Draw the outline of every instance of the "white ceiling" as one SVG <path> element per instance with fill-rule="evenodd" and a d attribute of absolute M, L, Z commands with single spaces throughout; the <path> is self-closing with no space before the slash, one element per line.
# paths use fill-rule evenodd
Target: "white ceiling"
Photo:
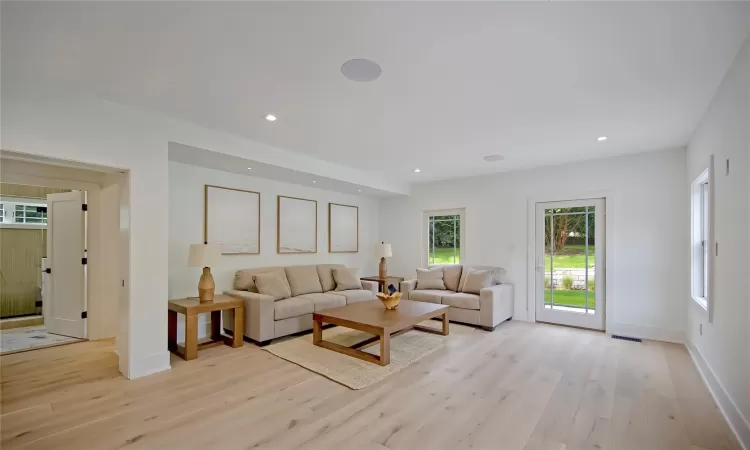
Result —
<path fill-rule="evenodd" d="M 89 93 L 155 111 L 271 145 L 358 168 L 383 171 L 412 182 L 533 167 L 685 145 L 750 29 L 750 5 L 746 2 L 412 2 L 300 2 L 3 2 L 2 7 L 2 77 L 5 82 L 42 82 Z M 369 58 L 382 65 L 382 78 L 370 83 L 349 82 L 340 73 L 340 65 L 353 58 Z M 503 154 L 506 160 L 487 164 L 484 155 Z M 279 117 L 274 124 L 262 119 L 269 112 Z M 595 139 L 604 134 L 610 138 L 603 143 Z"/>

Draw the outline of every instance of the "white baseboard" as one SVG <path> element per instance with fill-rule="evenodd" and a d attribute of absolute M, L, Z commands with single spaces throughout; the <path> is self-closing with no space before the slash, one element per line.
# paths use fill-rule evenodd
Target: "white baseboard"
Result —
<path fill-rule="evenodd" d="M 127 378 L 131 380 L 171 369 L 169 351 L 165 351 L 152 354 L 131 362 L 130 370 Z"/>
<path fill-rule="evenodd" d="M 728 424 L 745 450 L 750 450 L 750 422 L 745 418 L 714 373 L 699 351 L 692 343 L 687 341 L 686 346 L 697 368 L 714 399 Z"/>
<path fill-rule="evenodd" d="M 685 344 L 685 336 L 683 331 L 658 328 L 654 327 L 619 323 L 607 324 L 606 333 L 610 335 L 614 334 L 629 337 L 675 343 L 681 344 Z"/>

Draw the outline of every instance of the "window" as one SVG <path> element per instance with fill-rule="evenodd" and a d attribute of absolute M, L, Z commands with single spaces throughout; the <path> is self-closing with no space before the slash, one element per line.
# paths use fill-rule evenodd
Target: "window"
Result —
<path fill-rule="evenodd" d="M 709 299 L 711 255 L 712 240 L 711 235 L 711 190 L 709 182 L 709 170 L 707 169 L 692 184 L 691 220 L 692 250 L 691 266 L 692 272 L 692 298 L 704 308 L 708 310 Z"/>
<path fill-rule="evenodd" d="M 439 264 L 460 264 L 463 258 L 462 245 L 464 233 L 462 225 L 464 213 L 462 209 L 454 210 L 433 211 L 425 213 L 425 222 L 427 242 L 427 249 L 426 253 L 428 265 Z"/>
<path fill-rule="evenodd" d="M 47 213 L 45 204 L 41 204 L 24 202 L 6 201 L 0 202 L 0 223 L 9 224 L 42 225 L 47 225 Z"/>

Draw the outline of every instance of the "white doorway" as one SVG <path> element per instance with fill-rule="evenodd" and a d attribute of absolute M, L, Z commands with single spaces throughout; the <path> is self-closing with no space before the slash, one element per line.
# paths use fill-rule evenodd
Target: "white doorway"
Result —
<path fill-rule="evenodd" d="M 535 297 L 536 321 L 599 330 L 604 330 L 606 305 L 604 268 L 605 254 L 605 198 L 536 203 L 535 220 L 536 229 L 535 238 L 536 256 Z"/>

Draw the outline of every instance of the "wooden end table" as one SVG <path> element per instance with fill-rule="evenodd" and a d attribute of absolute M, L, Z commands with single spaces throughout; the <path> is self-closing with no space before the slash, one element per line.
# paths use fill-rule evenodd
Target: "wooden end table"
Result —
<path fill-rule="evenodd" d="M 399 277 L 387 276 L 383 278 L 376 276 L 360 277 L 361 280 L 376 282 L 378 283 L 379 292 L 385 292 L 386 286 L 389 284 L 393 284 L 397 287 L 397 291 L 399 291 L 399 283 L 405 280 L 403 277 Z"/>
<path fill-rule="evenodd" d="M 398 307 L 393 310 L 386 310 L 380 300 L 359 302 L 341 307 L 324 310 L 313 314 L 313 341 L 314 345 L 361 359 L 365 361 L 385 366 L 390 363 L 390 339 L 413 329 L 443 335 L 449 335 L 449 324 L 447 314 L 450 306 L 423 302 L 401 300 Z M 376 335 L 350 347 L 323 340 L 322 335 L 323 323 L 334 324 Z M 418 325 L 422 321 L 442 315 L 442 330 Z M 380 357 L 361 350 L 376 344 L 380 343 Z"/>
<path fill-rule="evenodd" d="M 169 300 L 168 305 L 168 349 L 179 356 L 186 360 L 196 359 L 198 350 L 224 344 L 237 348 L 243 346 L 244 322 L 244 304 L 242 299 L 237 298 L 226 295 L 217 295 L 212 302 L 201 303 L 197 298 L 191 299 Z M 211 338 L 198 343 L 198 314 L 207 312 L 211 312 Z M 233 318 L 233 336 L 228 336 L 221 333 L 221 313 L 225 310 L 231 310 Z M 185 345 L 183 346 L 177 344 L 177 313 L 185 314 Z"/>

